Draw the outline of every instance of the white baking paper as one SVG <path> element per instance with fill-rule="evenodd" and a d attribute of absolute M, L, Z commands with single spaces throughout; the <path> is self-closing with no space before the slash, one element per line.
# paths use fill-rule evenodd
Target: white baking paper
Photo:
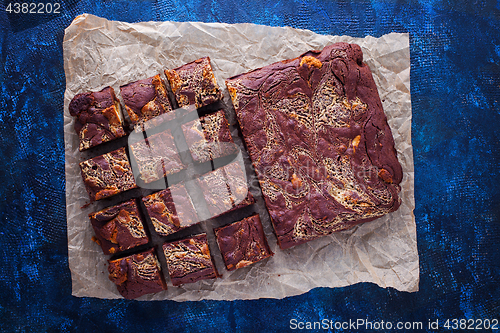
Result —
<path fill-rule="evenodd" d="M 226 104 L 230 104 L 230 99 L 224 85 L 224 79 L 281 60 L 294 58 L 311 49 L 321 49 L 328 44 L 341 41 L 360 44 L 364 54 L 364 60 L 372 70 L 395 141 L 398 156 L 404 171 L 401 194 L 402 204 L 399 210 L 384 217 L 343 232 L 335 233 L 285 251 L 279 249 L 261 197 L 257 195 L 259 211 L 274 257 L 231 273 L 225 270 L 213 237 L 212 227 L 208 221 L 201 225 L 211 238 L 210 247 L 222 278 L 214 280 L 206 280 L 180 287 L 169 286 L 168 290 L 160 293 L 142 296 L 139 300 L 159 300 L 192 301 L 205 299 L 224 300 L 270 298 L 281 298 L 301 294 L 317 287 L 340 287 L 362 282 L 371 282 L 385 288 L 390 287 L 403 291 L 413 292 L 418 290 L 419 265 L 414 214 L 414 174 L 411 133 L 410 58 L 408 34 L 390 33 L 379 38 L 318 35 L 310 31 L 283 27 L 272 27 L 250 24 L 231 24 L 184 22 L 158 22 L 128 23 L 111 21 L 91 15 L 85 14 L 77 17 L 66 30 L 63 44 L 66 81 L 64 117 L 68 251 L 73 295 L 103 298 L 121 298 L 115 286 L 108 278 L 106 262 L 108 258 L 91 239 L 93 232 L 87 215 L 101 207 L 95 203 L 81 209 L 89 201 L 80 174 L 78 163 L 86 158 L 78 150 L 78 141 L 68 109 L 69 102 L 75 94 L 88 91 L 96 91 L 111 85 L 119 95 L 119 85 L 152 76 L 204 56 L 209 56 L 219 85 L 224 91 Z"/>

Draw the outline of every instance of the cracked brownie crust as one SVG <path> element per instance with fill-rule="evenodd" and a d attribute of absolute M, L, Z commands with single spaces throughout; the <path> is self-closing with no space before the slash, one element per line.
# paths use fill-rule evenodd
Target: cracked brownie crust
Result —
<path fill-rule="evenodd" d="M 247 266 L 267 258 L 274 254 L 270 249 L 263 231 L 262 225 L 258 213 L 242 220 L 229 225 L 214 229 L 217 241 L 227 269 L 230 271 Z"/>
<path fill-rule="evenodd" d="M 137 205 L 136 200 L 132 199 L 121 204 L 106 208 L 100 211 L 88 214 L 95 233 L 94 241 L 101 246 L 104 254 L 115 254 L 140 245 L 147 244 L 149 240 L 144 227 L 144 223 L 140 215 Z"/>
<path fill-rule="evenodd" d="M 123 147 L 109 153 L 101 155 L 80 163 L 81 174 L 88 194 L 91 201 L 100 200 L 137 187 L 126 152 L 124 147 Z"/>
<path fill-rule="evenodd" d="M 211 257 L 206 234 L 201 234 L 190 238 L 164 244 L 163 249 L 167 262 L 168 269 L 170 277 L 174 286 L 178 286 L 183 284 L 190 283 L 205 279 L 212 279 L 219 276 Z"/>
<path fill-rule="evenodd" d="M 120 105 L 118 100 L 115 95 L 113 88 L 107 87 L 100 91 L 78 94 L 72 99 L 69 105 L 69 111 L 71 116 L 75 117 L 75 122 L 74 126 L 79 138 L 79 150 L 83 151 L 87 149 L 123 136 L 126 134 L 123 127 L 123 122 L 120 110 Z"/>
<path fill-rule="evenodd" d="M 125 104 L 125 108 L 133 125 L 139 124 L 165 113 L 172 111 L 172 107 L 168 98 L 168 94 L 164 83 L 160 76 L 158 75 L 147 79 L 136 81 L 120 87 L 120 92 Z"/>
<path fill-rule="evenodd" d="M 310 51 L 297 58 L 280 62 L 230 78 L 226 82 L 251 159 L 254 165 L 268 210 L 281 248 L 285 249 L 335 231 L 347 229 L 357 224 L 375 219 L 397 209 L 401 203 L 398 195 L 402 174 L 402 168 L 398 161 L 392 135 L 369 67 L 364 63 L 361 49 L 357 44 L 337 43 L 326 47 L 321 51 Z"/>

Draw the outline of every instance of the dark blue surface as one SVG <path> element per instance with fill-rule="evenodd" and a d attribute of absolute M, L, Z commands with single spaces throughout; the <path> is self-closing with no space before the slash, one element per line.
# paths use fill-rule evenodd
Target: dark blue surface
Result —
<path fill-rule="evenodd" d="M 62 5 L 61 15 L 7 15 L 4 6 L 0 4 L 0 65 L 0 181 L 0 332 L 105 332 L 118 331 L 141 332 L 279 332 L 288 330 L 291 318 L 303 321 L 366 319 L 373 321 L 420 321 L 426 327 L 429 320 L 440 319 L 441 327 L 446 319 L 500 319 L 500 2 L 430 1 L 340 1 L 221 1 L 70 1 Z M 360 37 L 368 35 L 379 36 L 393 31 L 410 33 L 411 62 L 412 130 L 415 164 L 416 220 L 421 273 L 420 292 L 405 293 L 365 283 L 338 289 L 319 288 L 303 295 L 282 300 L 175 302 L 144 302 L 71 297 L 71 279 L 67 261 L 63 124 L 63 95 L 65 88 L 62 48 L 64 30 L 75 16 L 87 12 L 110 19 L 132 22 L 155 20 L 195 21 L 236 23 L 247 22 L 276 26 L 286 25 L 326 34 L 345 34 Z"/>

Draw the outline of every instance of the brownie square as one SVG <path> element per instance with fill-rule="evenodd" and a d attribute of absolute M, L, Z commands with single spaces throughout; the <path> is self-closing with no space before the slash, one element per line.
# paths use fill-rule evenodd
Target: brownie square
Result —
<path fill-rule="evenodd" d="M 145 230 L 144 223 L 139 212 L 136 200 L 132 199 L 120 204 L 89 214 L 90 220 L 95 233 L 94 241 L 101 246 L 104 254 L 115 254 L 140 245 L 147 244 L 149 240 Z"/>
<path fill-rule="evenodd" d="M 192 157 L 195 162 L 204 162 L 235 153 L 236 153 L 234 142 L 230 133 L 228 123 L 223 110 L 205 116 L 182 125 L 182 129 Z"/>
<path fill-rule="evenodd" d="M 153 135 L 143 140 L 130 145 L 132 155 L 135 159 L 139 173 L 139 177 L 146 183 L 150 183 L 157 180 L 182 170 L 185 166 L 181 161 L 170 129 L 164 131 Z"/>
<path fill-rule="evenodd" d="M 226 165 L 222 168 L 225 175 L 227 186 L 230 192 L 233 205 L 233 210 L 239 208 L 247 206 L 255 202 L 254 198 L 249 190 L 249 188 L 244 170 L 239 162 L 236 161 Z"/>
<path fill-rule="evenodd" d="M 165 74 L 170 84 L 178 104 L 180 108 L 190 105 L 195 105 L 196 109 L 221 100 L 223 96 L 218 86 L 211 66 L 209 57 L 204 57 L 171 70 L 165 70 Z"/>
<path fill-rule="evenodd" d="M 263 230 L 259 215 L 256 214 L 242 220 L 219 228 L 214 229 L 216 237 L 226 268 L 230 271 L 247 266 L 267 258 L 274 254 L 269 247 L 265 236 Z"/>
<path fill-rule="evenodd" d="M 82 151 L 100 144 L 106 142 L 122 137 L 126 134 L 123 125 L 123 121 L 118 100 L 115 95 L 113 88 L 107 87 L 98 92 L 90 92 L 78 94 L 74 96 L 69 105 L 69 112 L 75 119 L 74 127 L 79 137 L 79 150 Z"/>
<path fill-rule="evenodd" d="M 253 204 L 255 200 L 249 191 L 244 174 L 239 162 L 234 162 L 230 164 L 203 175 L 196 179 L 197 184 L 200 188 L 203 194 L 211 217 L 216 217 L 239 208 Z"/>
<path fill-rule="evenodd" d="M 164 83 L 160 76 L 156 74 L 156 76 L 141 80 L 136 81 L 120 87 L 121 95 L 124 101 L 125 108 L 133 125 L 142 123 L 162 114 L 172 111 L 172 107 L 168 98 L 168 94 Z"/>
<path fill-rule="evenodd" d="M 120 259 L 108 260 L 109 279 L 115 283 L 120 294 L 127 299 L 134 299 L 146 294 L 159 292 L 167 289 L 164 279 L 161 273 L 161 268 L 153 248 L 149 250 L 141 253 L 131 255 Z"/>
<path fill-rule="evenodd" d="M 192 283 L 206 279 L 211 279 L 219 277 L 217 270 L 211 257 L 206 234 L 202 234 L 170 243 L 163 244 L 163 250 L 166 258 L 169 274 L 173 285 L 177 286 L 188 283 Z"/>
<path fill-rule="evenodd" d="M 160 235 L 167 236 L 199 222 L 199 219 L 190 197 L 184 185 L 177 184 L 166 189 L 147 196 L 142 199 L 156 232 Z"/>
<path fill-rule="evenodd" d="M 393 139 L 370 69 L 363 61 L 362 49 L 356 44 L 337 43 L 326 47 L 321 51 L 310 51 L 294 59 L 279 62 L 230 78 L 226 82 L 250 157 L 253 163 L 272 222 L 281 248 L 285 249 L 333 232 L 350 228 L 359 223 L 370 221 L 398 209 L 400 202 L 398 195 L 402 174 L 402 168 L 398 161 Z"/>
<path fill-rule="evenodd" d="M 232 209 L 233 207 L 230 194 L 222 168 L 219 168 L 214 171 L 208 173 L 196 179 L 196 181 L 202 192 L 204 197 L 211 217 L 218 216 Z"/>
<path fill-rule="evenodd" d="M 100 200 L 137 187 L 124 146 L 112 152 L 101 155 L 80 163 L 81 174 L 88 194 L 91 201 Z"/>

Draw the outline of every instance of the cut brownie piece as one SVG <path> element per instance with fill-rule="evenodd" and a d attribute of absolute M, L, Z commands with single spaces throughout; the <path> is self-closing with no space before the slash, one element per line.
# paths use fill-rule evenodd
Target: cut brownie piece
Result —
<path fill-rule="evenodd" d="M 398 195 L 402 174 L 402 168 L 398 161 L 392 135 L 369 67 L 363 63 L 361 48 L 356 44 L 337 43 L 326 47 L 321 51 L 310 51 L 297 58 L 280 62 L 230 78 L 226 82 L 250 156 L 258 176 L 265 201 L 281 248 L 285 249 L 335 231 L 347 229 L 359 223 L 370 221 L 397 209 L 401 203 Z"/>
<path fill-rule="evenodd" d="M 236 153 L 235 145 L 229 130 L 228 123 L 223 110 L 220 110 L 215 113 L 205 116 L 182 125 L 182 129 L 192 157 L 195 162 L 204 162 L 221 157 Z"/>
<path fill-rule="evenodd" d="M 137 164 L 139 177 L 146 183 L 150 183 L 157 180 L 182 170 L 184 166 L 177 151 L 170 128 L 164 131 L 153 135 L 143 140 L 130 145 L 131 152 Z"/>
<path fill-rule="evenodd" d="M 267 258 L 274 254 L 269 247 L 265 236 L 263 230 L 259 215 L 256 214 L 242 220 L 219 228 L 214 229 L 217 241 L 227 269 L 230 271 L 252 264 Z"/>
<path fill-rule="evenodd" d="M 125 299 L 133 299 L 149 293 L 155 293 L 167 289 L 164 279 L 161 273 L 161 268 L 153 248 L 149 250 L 138 254 L 134 254 L 120 259 L 112 260 L 108 260 L 109 279 L 116 284 L 119 292 Z"/>
<path fill-rule="evenodd" d="M 248 191 L 248 187 L 244 173 L 239 162 L 234 162 L 223 167 L 203 175 L 195 179 L 203 194 L 211 217 L 217 217 L 228 212 L 253 204 L 255 200 L 251 193 Z"/>
<path fill-rule="evenodd" d="M 184 107 L 188 105 L 195 105 L 196 109 L 221 100 L 223 96 L 218 86 L 211 66 L 209 57 L 204 57 L 171 70 L 165 70 L 165 74 L 169 81 L 173 92 L 176 98 L 179 107 Z"/>
<path fill-rule="evenodd" d="M 144 227 L 144 223 L 140 215 L 137 204 L 136 199 L 132 199 L 120 204 L 89 214 L 90 220 L 95 233 L 94 241 L 101 246 L 104 254 L 113 254 L 148 243 L 149 240 Z"/>
<path fill-rule="evenodd" d="M 231 198 L 234 209 L 244 207 L 254 203 L 255 199 L 250 192 L 246 177 L 245 172 L 241 164 L 237 161 L 231 163 L 226 165 L 222 168 L 226 179 L 227 186 L 231 194 Z"/>
<path fill-rule="evenodd" d="M 80 163 L 81 174 L 90 199 L 92 201 L 98 200 L 109 197 L 121 192 L 137 187 L 126 152 L 124 147 L 123 147 L 109 153 L 101 155 Z"/>
<path fill-rule="evenodd" d="M 125 104 L 125 108 L 131 121 L 134 125 L 142 123 L 162 114 L 172 111 L 172 107 L 168 98 L 168 94 L 164 83 L 160 76 L 156 74 L 156 76 L 142 80 L 136 81 L 120 87 L 120 92 Z"/>
<path fill-rule="evenodd" d="M 216 170 L 203 175 L 196 179 L 196 181 L 202 192 L 204 197 L 211 217 L 218 216 L 232 209 L 233 207 L 230 194 L 222 168 L 215 169 Z"/>
<path fill-rule="evenodd" d="M 147 196 L 142 199 L 156 232 L 160 235 L 167 236 L 185 228 L 200 222 L 190 197 L 186 190 L 185 186 L 181 184 L 177 184 L 166 189 Z"/>
<path fill-rule="evenodd" d="M 126 134 L 123 126 L 123 122 L 119 102 L 115 95 L 113 88 L 107 87 L 98 92 L 90 92 L 78 94 L 73 98 L 69 105 L 69 111 L 71 115 L 75 117 L 75 122 L 74 127 L 79 137 L 79 150 L 82 151 L 100 144 L 106 142 L 122 137 Z"/>
<path fill-rule="evenodd" d="M 177 286 L 188 283 L 192 283 L 201 280 L 219 277 L 218 273 L 211 257 L 206 234 L 201 234 L 189 238 L 169 243 L 163 244 L 163 250 L 166 258 L 169 274 L 173 285 Z"/>

